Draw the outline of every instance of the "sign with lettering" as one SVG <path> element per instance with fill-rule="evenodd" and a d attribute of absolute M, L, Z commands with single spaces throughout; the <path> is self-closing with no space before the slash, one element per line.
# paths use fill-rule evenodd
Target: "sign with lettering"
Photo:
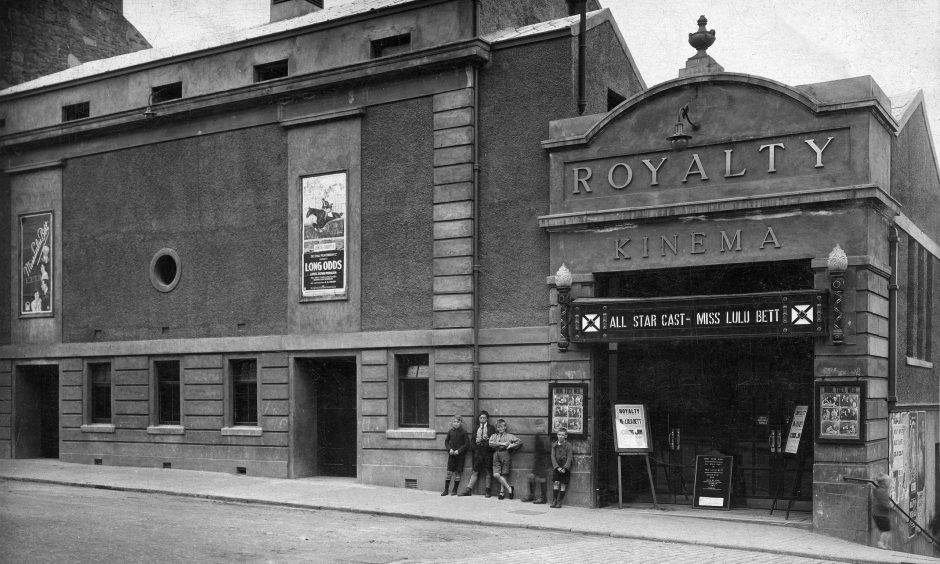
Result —
<path fill-rule="evenodd" d="M 717 296 L 703 296 L 649 299 L 580 298 L 573 301 L 569 310 L 573 318 L 569 324 L 572 342 L 584 343 L 655 339 L 778 336 L 782 337 L 821 336 L 826 334 L 825 312 L 826 292 L 809 290 L 803 291 Z"/>
<path fill-rule="evenodd" d="M 52 211 L 20 216 L 20 243 L 19 247 L 20 265 L 20 317 L 53 316 L 53 264 L 54 241 L 53 236 L 53 216 Z"/>
<path fill-rule="evenodd" d="M 804 405 L 797 405 L 794 410 L 793 417 L 791 421 L 785 448 L 785 452 L 791 454 L 797 454 L 805 421 L 808 410 L 808 406 Z"/>
<path fill-rule="evenodd" d="M 652 452 L 652 447 L 646 407 L 644 404 L 615 404 L 612 409 L 615 444 L 615 451 L 619 453 L 645 453 Z"/>
<path fill-rule="evenodd" d="M 697 508 L 729 510 L 731 506 L 731 502 L 733 467 L 733 456 L 720 456 L 698 455 L 696 459 L 693 492 L 693 507 Z"/>
<path fill-rule="evenodd" d="M 724 143 L 698 147 L 680 152 L 663 152 L 616 156 L 567 163 L 565 167 L 565 200 L 571 200 L 608 197 L 620 193 L 631 193 L 758 180 L 781 176 L 803 176 L 823 172 L 831 175 L 846 170 L 849 162 L 846 130 L 831 130 L 776 138 L 744 140 L 732 144 Z"/>
<path fill-rule="evenodd" d="M 301 178 L 302 198 L 302 267 L 301 294 L 303 298 L 326 299 L 341 299 L 346 297 L 346 220 L 347 178 L 343 172 Z"/>
<path fill-rule="evenodd" d="M 863 381 L 827 381 L 815 383 L 818 418 L 816 440 L 820 442 L 864 443 L 863 423 L 865 419 L 865 402 L 867 398 L 867 383 Z"/>

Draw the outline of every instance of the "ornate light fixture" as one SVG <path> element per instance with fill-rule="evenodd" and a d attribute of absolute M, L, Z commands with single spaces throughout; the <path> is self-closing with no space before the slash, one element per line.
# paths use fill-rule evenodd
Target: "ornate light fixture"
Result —
<path fill-rule="evenodd" d="M 843 249 L 837 244 L 830 253 L 827 260 L 827 268 L 830 280 L 830 306 L 832 313 L 831 339 L 834 344 L 844 344 L 845 340 L 844 325 L 844 305 L 845 275 L 848 265 L 848 258 Z"/>
<path fill-rule="evenodd" d="M 558 347 L 561 352 L 567 351 L 570 343 L 568 334 L 569 316 L 569 305 L 571 301 L 570 292 L 572 281 L 572 275 L 569 269 L 563 263 L 556 273 L 554 279 L 556 288 L 558 293 L 557 300 L 559 307 L 559 338 Z"/>
<path fill-rule="evenodd" d="M 672 146 L 673 150 L 684 150 L 692 136 L 685 133 L 683 119 L 690 125 L 693 131 L 697 131 L 701 126 L 693 122 L 688 116 L 689 104 L 685 104 L 679 111 L 675 125 L 673 134 L 667 137 Z"/>

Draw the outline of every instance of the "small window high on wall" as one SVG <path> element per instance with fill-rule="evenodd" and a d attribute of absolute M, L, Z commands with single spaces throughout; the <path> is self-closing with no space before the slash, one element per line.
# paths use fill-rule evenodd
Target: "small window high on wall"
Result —
<path fill-rule="evenodd" d="M 372 58 L 376 58 L 393 55 L 406 52 L 411 50 L 411 37 L 410 33 L 406 33 L 385 38 L 374 40 L 371 43 L 371 52 Z"/>

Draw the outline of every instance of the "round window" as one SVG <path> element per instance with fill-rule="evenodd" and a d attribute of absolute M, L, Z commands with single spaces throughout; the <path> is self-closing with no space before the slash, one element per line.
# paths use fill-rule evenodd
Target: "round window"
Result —
<path fill-rule="evenodd" d="M 162 292 L 168 292 L 174 289 L 180 281 L 180 268 L 179 257 L 174 249 L 164 248 L 157 252 L 151 260 L 150 271 L 151 282 L 156 289 Z"/>

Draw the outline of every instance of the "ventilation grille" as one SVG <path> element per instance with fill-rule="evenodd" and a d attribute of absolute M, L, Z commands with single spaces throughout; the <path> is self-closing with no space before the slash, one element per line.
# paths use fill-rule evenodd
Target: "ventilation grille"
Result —
<path fill-rule="evenodd" d="M 170 469 L 171 467 L 171 463 L 169 462 L 163 462 L 163 463 L 162 467 L 165 469 Z"/>
<path fill-rule="evenodd" d="M 247 474 L 246 467 L 240 466 L 238 467 L 236 467 L 236 473 L 239 474 Z"/>
<path fill-rule="evenodd" d="M 412 479 L 406 478 L 405 481 L 405 487 L 408 489 L 417 489 L 417 479 Z"/>
<path fill-rule="evenodd" d="M 94 461 L 94 465 L 102 465 L 102 459 L 98 458 L 95 458 Z"/>

